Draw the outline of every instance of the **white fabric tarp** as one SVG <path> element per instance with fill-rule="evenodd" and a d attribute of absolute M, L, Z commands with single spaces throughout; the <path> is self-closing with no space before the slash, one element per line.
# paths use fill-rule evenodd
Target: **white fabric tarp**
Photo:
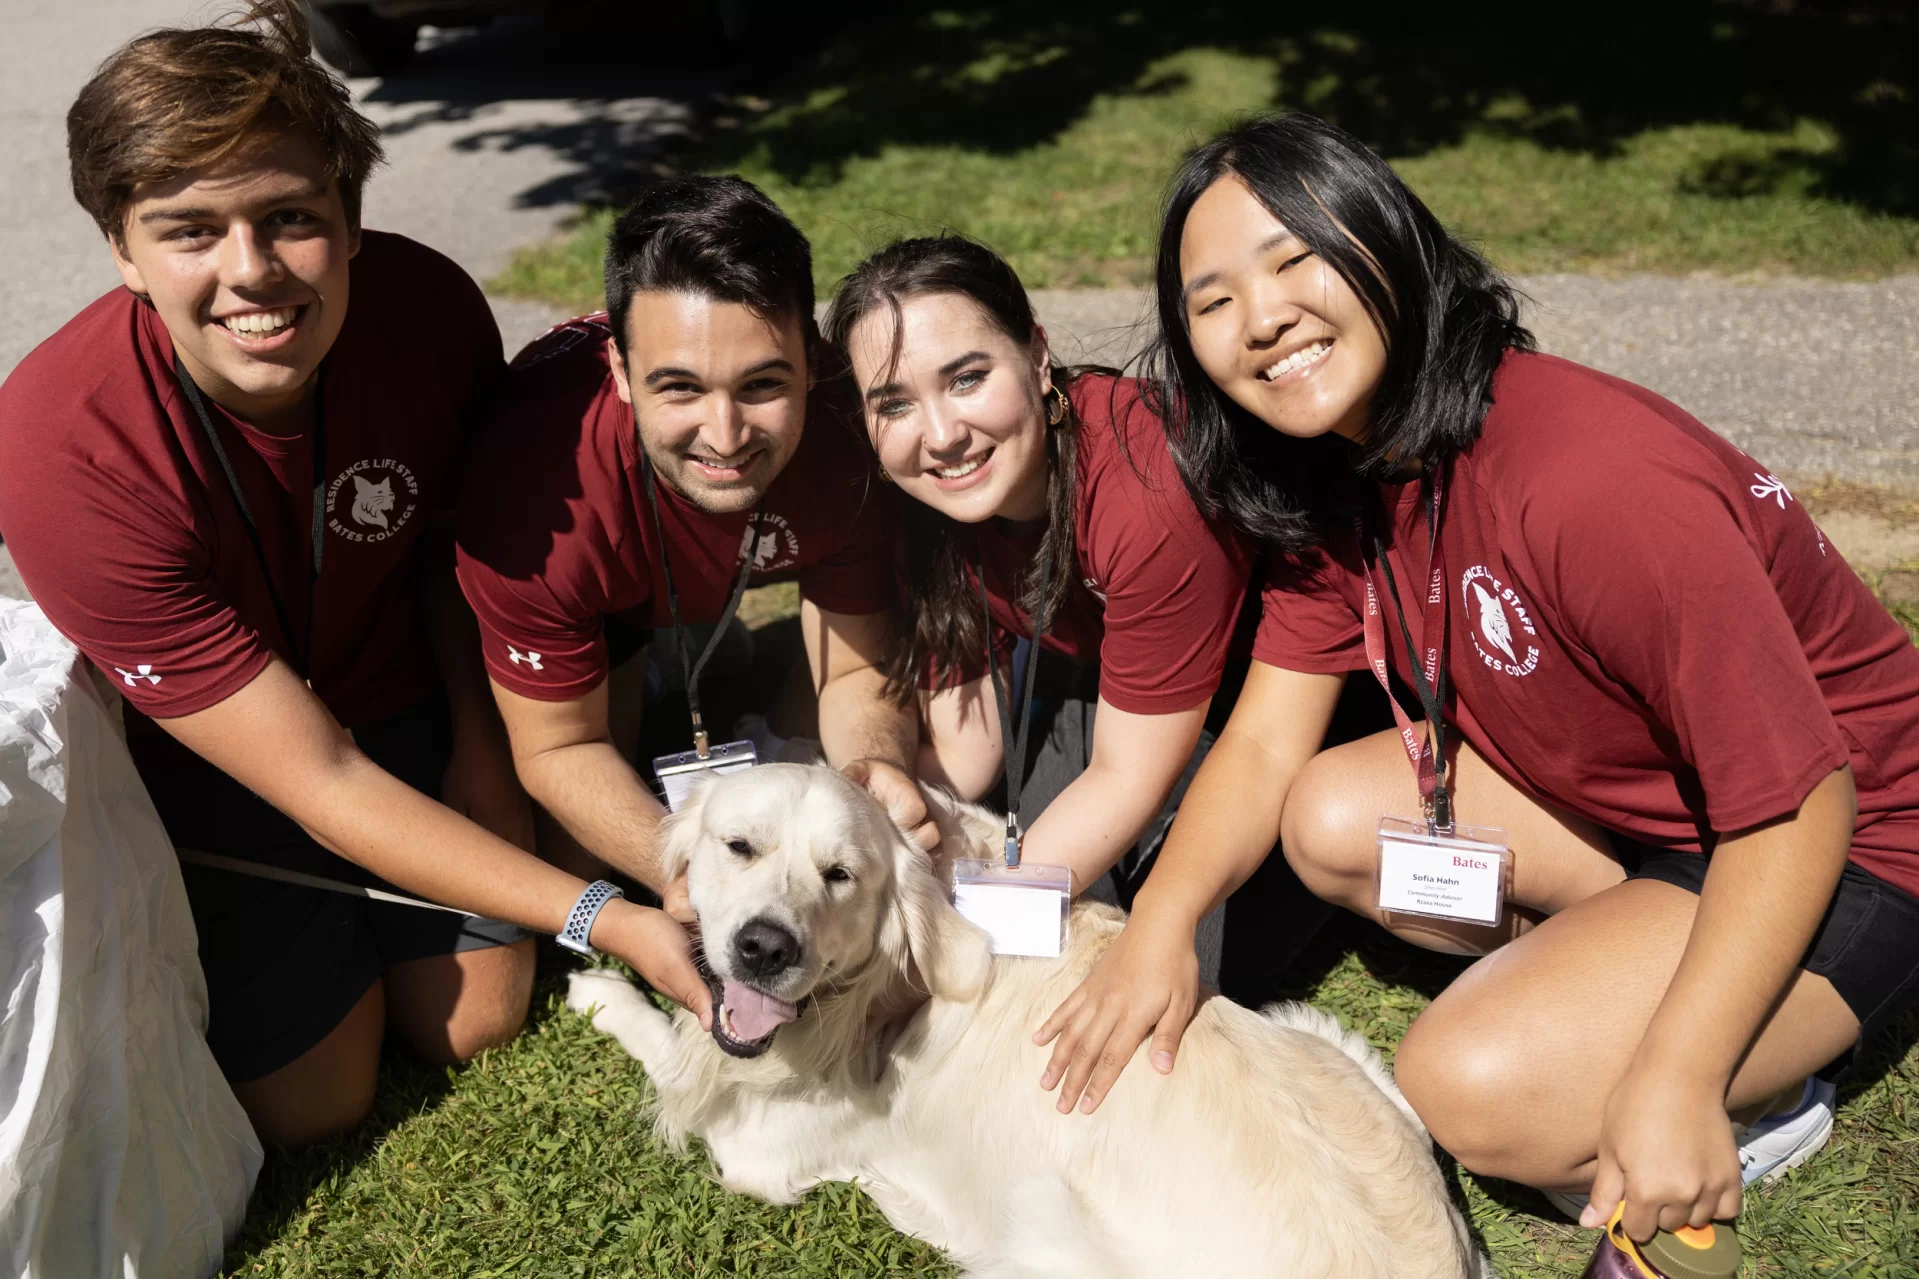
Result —
<path fill-rule="evenodd" d="M 172 848 L 119 734 L 118 702 L 33 604 L 0 598 L 0 987 L 6 1002 L 0 1028 L 0 1275 L 71 1279 L 202 1276 L 218 1270 L 225 1242 L 239 1229 L 262 1149 L 204 1042 L 207 1003 L 193 923 Z"/>

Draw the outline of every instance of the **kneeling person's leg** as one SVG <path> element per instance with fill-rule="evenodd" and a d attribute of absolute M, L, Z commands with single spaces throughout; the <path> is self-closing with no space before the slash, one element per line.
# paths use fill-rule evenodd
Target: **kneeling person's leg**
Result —
<path fill-rule="evenodd" d="M 1395 915 L 1389 925 L 1395 934 L 1414 944 L 1451 953 L 1484 954 L 1523 932 L 1537 920 L 1620 882 L 1625 877 L 1604 831 L 1519 789 L 1463 742 L 1455 742 L 1451 773 L 1458 823 L 1503 829 L 1513 856 L 1508 918 L 1495 928 Z M 1416 816 L 1422 809 L 1416 781 L 1398 732 L 1389 730 L 1324 750 L 1307 763 L 1289 792 L 1282 817 L 1282 845 L 1287 859 L 1307 887 L 1322 898 L 1384 924 L 1377 902 L 1378 825 L 1384 816 Z"/>
<path fill-rule="evenodd" d="M 524 930 L 510 924 L 417 907 L 383 903 L 369 908 L 372 933 L 385 968 L 386 1024 L 416 1055 L 434 1064 L 459 1064 L 518 1035 L 528 1012 L 535 968 L 534 939 Z"/>
<path fill-rule="evenodd" d="M 1587 1191 L 1594 1173 L 1599 1133 L 1608 1099 L 1623 1077 L 1684 953 L 1699 901 L 1693 890 L 1656 879 L 1636 878 L 1578 903 L 1469 969 L 1420 1016 L 1399 1048 L 1394 1067 L 1398 1083 L 1437 1141 L 1475 1172 L 1576 1194 Z M 1727 1090 L 1726 1107 L 1734 1112 L 1778 1096 L 1847 1051 L 1859 1033 L 1860 1021 L 1827 977 L 1800 969 L 1762 1029 Z"/>
<path fill-rule="evenodd" d="M 365 904 L 356 898 L 220 870 L 184 865 L 183 875 L 199 938 L 199 951 L 209 994 L 208 1044 L 262 1140 L 293 1149 L 349 1130 L 367 1117 L 373 1102 L 385 1014 L 380 979 L 380 961 L 364 918 Z"/>

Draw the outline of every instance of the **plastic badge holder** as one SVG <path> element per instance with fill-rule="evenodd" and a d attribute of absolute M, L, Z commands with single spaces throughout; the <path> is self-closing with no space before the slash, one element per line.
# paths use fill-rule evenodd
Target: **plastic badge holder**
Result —
<path fill-rule="evenodd" d="M 1387 816 L 1378 827 L 1377 905 L 1383 912 L 1495 926 L 1500 924 L 1511 875 L 1511 854 L 1503 829 L 1456 825 L 1448 833 L 1437 832 L 1424 820 Z"/>
<path fill-rule="evenodd" d="M 660 783 L 668 810 L 676 813 L 685 801 L 695 781 L 709 772 L 717 776 L 743 771 L 757 764 L 757 750 L 751 741 L 742 740 L 712 746 L 704 758 L 695 750 L 658 757 L 653 761 L 655 774 Z"/>
<path fill-rule="evenodd" d="M 1066 867 L 1026 863 L 1010 866 L 999 860 L 960 858 L 953 862 L 954 904 L 962 915 L 990 935 L 993 954 L 1053 958 L 1062 955 L 1072 894 L 1072 872 Z"/>

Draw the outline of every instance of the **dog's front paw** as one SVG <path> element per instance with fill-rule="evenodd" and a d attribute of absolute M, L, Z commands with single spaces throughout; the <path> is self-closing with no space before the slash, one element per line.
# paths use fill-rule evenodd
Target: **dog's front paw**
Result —
<path fill-rule="evenodd" d="M 631 982 L 614 971 L 588 969 L 570 974 L 566 1002 L 568 1008 L 589 1016 L 630 1003 L 637 998 L 643 998 Z"/>

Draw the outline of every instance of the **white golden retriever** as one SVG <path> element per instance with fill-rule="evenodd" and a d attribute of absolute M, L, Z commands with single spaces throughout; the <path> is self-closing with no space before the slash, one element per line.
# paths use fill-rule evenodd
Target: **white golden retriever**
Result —
<path fill-rule="evenodd" d="M 984 935 L 954 911 L 941 878 L 870 795 L 828 768 L 771 764 L 704 784 L 664 833 L 668 874 L 685 867 L 717 998 L 714 1032 L 683 1011 L 670 1019 L 625 979 L 606 972 L 575 973 L 568 1001 L 641 1061 L 658 1090 L 658 1128 L 677 1147 L 692 1133 L 706 1142 L 727 1188 L 785 1204 L 822 1180 L 856 1180 L 896 1227 L 946 1250 L 974 1279 L 1208 1276 L 1464 1277 L 1482 1265 L 1448 1196 L 1425 1133 L 1370 1048 L 1327 1015 L 1296 1003 L 1256 1013 L 1216 998 L 1202 1004 L 1169 1076 L 1135 1060 L 1093 1116 L 1059 1114 L 1037 1083 L 1050 1050 L 1032 1044 L 1032 1031 L 1087 973 L 1123 925 L 1118 910 L 1088 903 L 1075 907 L 1063 959 L 993 958 Z M 994 855 L 1002 825 L 984 810 L 929 794 L 948 854 Z M 916 980 L 931 994 L 882 1061 L 872 1041 L 880 1021 L 914 1001 Z"/>

